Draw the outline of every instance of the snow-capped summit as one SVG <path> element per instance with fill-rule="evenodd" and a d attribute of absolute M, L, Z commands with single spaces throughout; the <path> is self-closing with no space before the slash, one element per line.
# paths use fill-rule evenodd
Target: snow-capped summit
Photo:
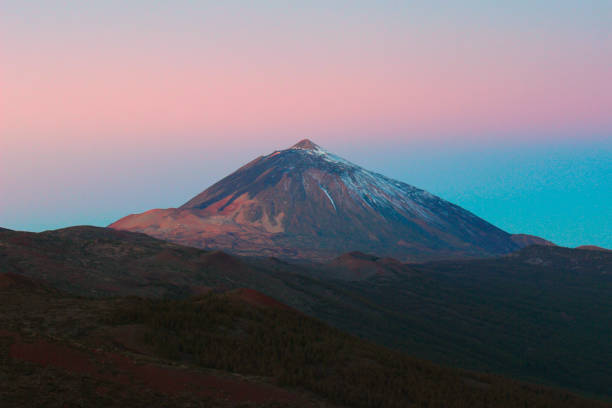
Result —
<path fill-rule="evenodd" d="M 518 249 L 510 235 L 463 209 L 421 189 L 367 170 L 327 151 L 307 138 L 289 148 L 259 157 L 213 185 L 177 209 L 155 210 L 125 217 L 110 226 L 114 228 L 140 232 L 188 245 L 226 250 L 234 253 L 252 255 L 271 255 L 279 257 L 325 259 L 350 251 L 359 251 L 406 260 L 414 260 L 499 254 Z"/>

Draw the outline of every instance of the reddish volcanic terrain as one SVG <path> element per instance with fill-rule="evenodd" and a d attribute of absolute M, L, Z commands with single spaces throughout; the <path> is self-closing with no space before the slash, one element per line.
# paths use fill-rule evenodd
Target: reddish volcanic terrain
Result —
<path fill-rule="evenodd" d="M 204 367 L 223 370 L 222 379 L 252 382 L 282 388 L 293 396 L 297 391 L 288 385 L 306 385 L 348 406 L 364 400 L 388 401 L 384 406 L 403 407 L 415 397 L 425 402 L 438 395 L 443 407 L 462 379 L 438 372 L 433 379 L 422 375 L 422 365 L 407 362 L 403 379 L 389 384 L 385 379 L 397 378 L 397 360 L 407 358 L 391 353 L 356 341 L 339 330 L 440 363 L 541 381 L 597 395 L 610 396 L 612 369 L 609 364 L 611 326 L 601 322 L 608 322 L 612 289 L 612 259 L 609 251 L 572 249 L 554 246 L 533 245 L 511 254 L 487 259 L 444 261 L 415 264 L 361 252 L 348 252 L 325 264 L 241 257 L 168 243 L 142 234 L 95 227 L 76 227 L 34 234 L 0 229 L 0 272 L 0 302 L 0 361 L 0 377 L 11 380 L 0 384 L 0 396 L 7 401 L 24 401 L 37 392 L 57 400 L 57 392 L 111 402 L 103 406 L 190 406 L 182 392 L 207 393 L 205 383 L 221 373 L 200 370 Z M 526 392 L 502 380 L 488 395 L 506 401 L 507 390 Z M 156 380 L 193 377 L 176 386 L 177 394 L 157 384 Z M 378 394 L 368 397 L 363 394 L 363 381 L 375 381 Z M 461 389 L 464 405 L 474 407 L 470 387 Z M 48 285 L 77 294 L 98 297 L 94 299 L 64 294 Z M 497 381 L 484 376 L 468 383 Z M 317 317 L 336 327 L 331 328 L 307 316 Z M 122 382 L 123 375 L 133 378 L 136 385 Z M 378 373 L 364 380 L 363 371 Z M 136 395 L 147 397 L 136 402 L 130 398 Z M 260 376 L 242 378 L 230 373 Z M 50 406 L 42 400 L 33 405 Z M 241 404 L 239 395 L 231 404 Z M 105 370 L 118 373 L 111 378 Z M 92 365 L 103 371 L 91 372 Z"/>
<path fill-rule="evenodd" d="M 286 310 L 295 310 L 288 306 L 256 290 L 245 288 L 240 288 L 227 292 L 226 294 L 229 298 L 235 300 L 247 303 L 247 304 L 258 307 Z"/>
<path fill-rule="evenodd" d="M 581 398 L 563 391 L 518 382 L 497 376 L 441 367 L 362 341 L 305 316 L 258 292 L 242 289 L 223 295 L 210 295 L 179 301 L 128 298 L 92 299 L 67 295 L 32 280 L 10 274 L 0 274 L 0 376 L 0 398 L 3 408 L 31 407 L 131 407 L 292 408 L 352 406 L 361 407 L 402 408 L 408 406 L 433 406 L 486 407 L 489 400 L 510 407 L 538 406 L 603 407 L 607 404 Z"/>
<path fill-rule="evenodd" d="M 392 258 L 381 258 L 373 255 L 369 255 L 361 252 L 352 252 L 342 255 L 336 258 L 327 264 L 328 267 L 334 269 L 334 277 L 340 277 L 344 279 L 356 281 L 366 279 L 375 275 L 404 275 L 409 274 L 409 270 L 408 266 Z"/>
<path fill-rule="evenodd" d="M 34 233 L 5 230 L 0 231 L 0 271 L 12 272 L 0 278 L 0 287 L 8 285 L 24 276 L 35 278 L 67 291 L 96 296 L 118 295 L 161 296 L 181 296 L 206 293 L 213 288 L 225 290 L 245 285 L 275 291 L 284 286 L 278 279 L 255 269 L 240 259 L 220 251 L 206 251 L 166 242 L 141 234 L 102 228 L 82 226 L 38 233 Z"/>
<path fill-rule="evenodd" d="M 2 308 L 0 319 L 3 328 L 0 332 L 0 375 L 10 370 L 10 380 L 4 377 L 0 392 L 3 407 L 36 406 L 99 406 L 202 406 L 223 407 L 246 406 L 283 406 L 302 407 L 321 406 L 320 402 L 315 404 L 308 394 L 283 389 L 260 378 L 255 379 L 216 370 L 206 370 L 191 364 L 178 364 L 158 359 L 154 350 L 143 341 L 144 330 L 139 336 L 128 336 L 126 331 L 116 330 L 104 324 L 104 314 L 125 301 L 119 300 L 95 301 L 68 296 L 47 288 L 40 283 L 14 274 L 0 274 L 0 304 Z M 137 396 L 141 399 L 137 403 L 131 399 Z M 44 385 L 36 382 L 44 380 Z"/>
<path fill-rule="evenodd" d="M 513 234 L 511 237 L 512 241 L 522 248 L 527 247 L 531 245 L 555 246 L 555 244 L 549 241 L 539 237 L 533 235 L 523 234 Z"/>
<path fill-rule="evenodd" d="M 423 190 L 364 169 L 322 149 L 311 141 L 305 140 L 290 148 L 259 157 L 220 181 L 178 208 L 158 209 L 128 216 L 110 225 L 114 229 L 142 232 L 155 237 L 195 247 L 227 250 L 234 254 L 317 260 L 328 260 L 350 251 L 361 251 L 408 261 L 481 256 L 508 253 L 536 240 L 514 237 L 463 209 Z"/>
<path fill-rule="evenodd" d="M 583 245 L 575 248 L 575 249 L 582 250 L 604 251 L 608 251 L 608 252 L 612 251 L 612 250 L 605 248 L 593 245 Z"/>

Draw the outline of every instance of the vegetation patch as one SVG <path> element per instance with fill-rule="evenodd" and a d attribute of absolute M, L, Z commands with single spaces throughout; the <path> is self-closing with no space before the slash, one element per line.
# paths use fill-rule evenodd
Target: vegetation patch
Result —
<path fill-rule="evenodd" d="M 562 406 L 571 407 L 605 406 L 605 404 L 586 400 L 562 391 L 522 383 L 496 376 L 443 368 L 370 343 L 335 329 L 319 321 L 289 310 L 273 308 L 255 307 L 220 294 L 210 294 L 191 300 L 165 300 L 133 299 L 114 310 L 107 319 L 107 323 L 118 325 L 141 324 L 147 328 L 142 340 L 154 348 L 160 357 L 174 360 L 191 361 L 205 367 L 272 378 L 279 385 L 309 390 L 335 403 L 356 407 L 399 407 L 416 406 L 439 407 L 538 407 Z"/>

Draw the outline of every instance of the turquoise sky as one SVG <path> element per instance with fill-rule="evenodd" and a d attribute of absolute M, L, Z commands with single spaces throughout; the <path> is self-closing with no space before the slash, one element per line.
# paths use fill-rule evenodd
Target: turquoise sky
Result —
<path fill-rule="evenodd" d="M 509 232 L 536 234 L 566 247 L 592 243 L 612 249 L 612 140 L 603 140 L 586 142 L 520 143 L 505 146 L 445 145 L 424 142 L 412 143 L 399 142 L 370 144 L 322 139 L 318 143 L 360 165 L 425 189 L 467 209 Z M 284 144 L 273 144 L 265 141 L 245 149 L 211 145 L 195 150 L 184 147 L 172 150 L 148 148 L 135 155 L 131 152 L 105 152 L 99 157 L 95 148 L 76 147 L 81 154 L 57 163 L 53 153 L 34 164 L 22 162 L 11 171 L 35 172 L 29 177 L 19 177 L 20 186 L 4 185 L 13 194 L 3 197 L 3 209 L 0 213 L 0 225 L 11 228 L 37 231 L 79 224 L 106 225 L 125 215 L 154 208 L 176 207 L 254 157 L 287 147 L 297 140 L 287 138 Z"/>

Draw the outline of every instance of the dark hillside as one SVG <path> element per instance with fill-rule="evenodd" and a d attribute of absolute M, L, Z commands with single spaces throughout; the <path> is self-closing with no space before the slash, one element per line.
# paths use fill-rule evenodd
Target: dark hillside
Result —
<path fill-rule="evenodd" d="M 348 406 L 355 407 L 544 407 L 555 406 L 578 407 L 603 407 L 607 404 L 582 398 L 563 391 L 525 384 L 495 376 L 444 368 L 361 340 L 288 308 L 256 305 L 232 291 L 225 294 L 211 294 L 186 300 L 158 300 L 134 298 L 93 299 L 66 295 L 31 280 L 9 276 L 0 290 L 0 398 L 3 407 L 43 406 L 48 407 L 242 407 L 295 408 Z"/>
<path fill-rule="evenodd" d="M 423 265 L 412 265 L 410 274 L 394 275 L 393 279 L 377 276 L 362 282 L 346 283 L 368 300 L 376 303 L 387 317 L 373 326 L 363 325 L 344 328 L 423 357 L 467 367 L 492 370 L 598 394 L 612 395 L 612 253 L 547 246 L 531 246 L 511 255 L 494 259 L 430 263 Z"/>
<path fill-rule="evenodd" d="M 136 295 L 157 298 L 185 299 L 195 294 L 228 292 L 236 298 L 250 301 L 252 305 L 272 303 L 265 295 L 344 331 L 415 356 L 442 364 L 503 374 L 526 380 L 563 387 L 587 394 L 612 397 L 612 271 L 611 252 L 544 246 L 533 246 L 500 258 L 405 265 L 391 259 L 356 252 L 337 259 L 336 265 L 294 264 L 272 259 L 239 258 L 217 251 L 211 252 L 168 243 L 144 235 L 91 227 L 75 227 L 38 234 L 0 230 L 0 271 L 37 279 L 58 288 L 81 295 L 106 296 Z"/>

